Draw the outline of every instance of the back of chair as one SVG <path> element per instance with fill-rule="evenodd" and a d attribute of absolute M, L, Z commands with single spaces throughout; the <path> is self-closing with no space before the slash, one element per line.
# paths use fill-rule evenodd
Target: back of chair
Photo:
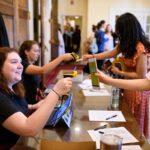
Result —
<path fill-rule="evenodd" d="M 40 150 L 96 150 L 96 143 L 91 141 L 83 142 L 69 142 L 59 141 L 55 141 L 43 140 L 41 141 Z"/>

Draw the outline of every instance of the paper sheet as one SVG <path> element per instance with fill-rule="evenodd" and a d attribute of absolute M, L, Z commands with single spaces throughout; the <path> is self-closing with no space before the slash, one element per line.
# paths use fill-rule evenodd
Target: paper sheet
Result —
<path fill-rule="evenodd" d="M 105 89 L 100 89 L 102 90 L 81 90 L 83 91 L 83 95 L 86 96 L 111 96 L 109 92 Z"/>
<path fill-rule="evenodd" d="M 79 87 L 84 90 L 89 90 L 93 89 L 91 81 L 91 79 L 86 79 L 80 84 L 78 84 Z M 105 88 L 103 83 L 100 83 L 100 88 L 103 89 Z"/>
<path fill-rule="evenodd" d="M 125 146 L 122 146 L 122 150 L 142 150 L 140 146 L 138 145 L 129 145 Z"/>
<path fill-rule="evenodd" d="M 103 134 L 112 134 L 120 136 L 123 140 L 122 142 L 123 144 L 128 143 L 134 143 L 139 141 L 125 128 L 123 127 L 120 127 L 116 128 L 111 128 L 101 129 L 94 131 L 96 130 L 88 130 L 89 135 L 91 136 L 92 140 L 96 142 L 96 146 L 98 150 L 100 147 L 100 142 L 101 136 L 104 135 L 98 132 L 100 131 L 105 133 Z"/>
<path fill-rule="evenodd" d="M 126 121 L 121 111 L 108 111 L 94 110 L 90 110 L 88 111 L 89 115 L 89 120 L 92 121 L 110 121 L 121 122 L 125 122 Z M 113 117 L 114 116 L 116 117 Z"/>

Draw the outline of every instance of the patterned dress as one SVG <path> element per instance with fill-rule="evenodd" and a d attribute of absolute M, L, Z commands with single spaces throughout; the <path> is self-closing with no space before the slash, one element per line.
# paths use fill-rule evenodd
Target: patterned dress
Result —
<path fill-rule="evenodd" d="M 148 113 L 149 108 L 148 107 L 149 101 L 150 91 L 136 91 L 124 90 L 124 97 L 129 105 L 131 111 L 134 115 L 139 124 L 141 130 L 148 139 L 150 134 L 150 133 L 148 129 L 149 124 Z M 141 54 L 145 54 L 146 56 L 146 50 L 143 44 L 139 42 L 136 47 L 137 52 L 133 58 L 131 59 L 127 59 L 123 57 L 124 62 L 125 66 L 127 72 L 136 72 L 137 59 L 139 58 Z"/>

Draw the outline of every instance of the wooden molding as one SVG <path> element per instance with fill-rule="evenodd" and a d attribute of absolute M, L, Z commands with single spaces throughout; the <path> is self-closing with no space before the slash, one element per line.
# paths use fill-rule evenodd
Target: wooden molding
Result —
<path fill-rule="evenodd" d="M 14 12 L 14 10 L 13 6 L 7 5 L 1 3 L 0 6 L 0 11 L 1 13 L 6 15 L 13 16 Z"/>
<path fill-rule="evenodd" d="M 19 9 L 19 18 L 29 19 L 29 14 L 28 16 L 29 12 L 27 10 Z"/>

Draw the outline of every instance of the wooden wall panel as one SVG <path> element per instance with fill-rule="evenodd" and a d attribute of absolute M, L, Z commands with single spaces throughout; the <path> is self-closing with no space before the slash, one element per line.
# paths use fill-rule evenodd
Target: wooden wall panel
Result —
<path fill-rule="evenodd" d="M 5 3 L 13 5 L 13 0 L 0 0 L 2 2 L 0 3 Z"/>
<path fill-rule="evenodd" d="M 27 10 L 28 8 L 28 1 L 26 0 L 20 0 L 18 1 L 19 3 L 19 7 Z"/>
<path fill-rule="evenodd" d="M 4 17 L 4 19 L 8 35 L 9 40 L 10 42 L 10 46 L 18 48 L 23 41 L 29 39 L 28 24 L 29 20 L 28 10 L 28 1 L 26 0 L 0 0 L 0 11 Z"/>
<path fill-rule="evenodd" d="M 9 41 L 10 47 L 14 47 L 15 43 L 14 42 L 14 20 L 12 19 L 15 19 L 11 16 L 7 16 L 3 15 L 3 18 L 5 23 L 8 37 Z M 11 32 L 7 32 L 9 31 L 11 31 Z"/>
<path fill-rule="evenodd" d="M 5 3 L 0 3 L 0 11 L 3 15 L 4 14 L 12 16 L 14 15 L 14 10 L 13 6 L 4 4 Z"/>
<path fill-rule="evenodd" d="M 29 39 L 29 34 L 28 27 L 27 29 L 28 24 L 27 20 L 23 19 L 20 18 L 19 21 L 19 37 L 18 46 L 20 46 L 23 42 L 24 41 Z"/>
<path fill-rule="evenodd" d="M 58 38 L 58 0 L 52 0 L 52 4 L 51 17 L 51 58 L 52 60 L 56 58 L 57 56 L 58 58 L 58 47 L 59 43 Z"/>

